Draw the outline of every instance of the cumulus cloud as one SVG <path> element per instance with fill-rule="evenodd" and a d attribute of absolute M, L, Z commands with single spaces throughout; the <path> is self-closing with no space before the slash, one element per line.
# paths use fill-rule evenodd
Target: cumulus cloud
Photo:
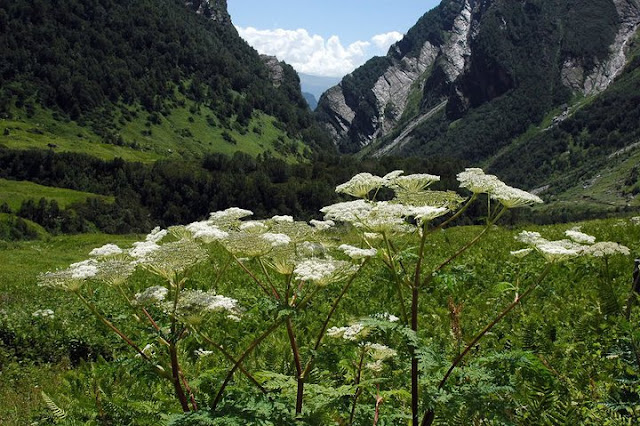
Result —
<path fill-rule="evenodd" d="M 403 33 L 395 31 L 390 32 L 373 36 L 371 39 L 375 46 L 382 50 L 387 49 L 393 44 L 403 38 Z"/>
<path fill-rule="evenodd" d="M 319 76 L 340 77 L 346 75 L 375 55 L 383 55 L 391 44 L 403 37 L 401 33 L 395 32 L 373 36 L 370 41 L 357 41 L 345 46 L 340 40 L 338 36 L 332 36 L 325 40 L 322 36 L 309 34 L 306 29 L 288 30 L 282 29 L 262 30 L 251 27 L 236 27 L 240 35 L 244 39 L 260 53 L 274 56 L 290 64 L 299 72 Z"/>

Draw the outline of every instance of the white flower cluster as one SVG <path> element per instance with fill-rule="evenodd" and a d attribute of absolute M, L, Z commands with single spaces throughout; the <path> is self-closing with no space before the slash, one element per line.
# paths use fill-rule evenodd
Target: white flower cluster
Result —
<path fill-rule="evenodd" d="M 134 297 L 134 303 L 141 305 L 146 305 L 155 304 L 164 300 L 167 296 L 169 291 L 166 287 L 162 286 L 152 286 L 139 293 L 136 293 Z"/>
<path fill-rule="evenodd" d="M 181 239 L 181 240 L 165 243 L 136 262 L 151 272 L 164 278 L 171 279 L 175 273 L 183 272 L 189 268 L 207 259 L 208 253 L 204 247 L 192 240 L 188 239 Z"/>
<path fill-rule="evenodd" d="M 252 216 L 253 212 L 252 211 L 235 207 L 232 207 L 225 210 L 221 211 L 214 212 L 210 214 L 210 220 L 218 223 L 222 223 L 239 220 L 245 217 Z"/>
<path fill-rule="evenodd" d="M 341 327 L 332 327 L 326 331 L 326 335 L 330 337 L 341 338 L 346 340 L 355 341 L 366 336 L 367 331 L 363 324 L 359 323 L 354 324 L 349 326 Z"/>
<path fill-rule="evenodd" d="M 240 314 L 237 300 L 231 298 L 216 294 L 212 291 L 192 290 L 188 289 L 181 292 L 177 309 L 179 313 L 183 314 L 190 313 L 213 312 L 218 312 L 225 311 L 231 314 L 236 315 Z"/>
<path fill-rule="evenodd" d="M 271 218 L 272 221 L 282 223 L 293 223 L 294 221 L 293 217 L 289 215 L 276 215 Z"/>
<path fill-rule="evenodd" d="M 588 235 L 574 229 L 564 232 L 573 240 L 562 240 L 550 241 L 545 239 L 537 232 L 523 231 L 515 237 L 519 241 L 532 246 L 550 263 L 554 263 L 559 262 L 582 255 L 597 257 L 607 257 L 618 254 L 629 255 L 631 251 L 626 247 L 614 242 L 603 242 L 595 243 L 595 237 Z"/>
<path fill-rule="evenodd" d="M 345 244 L 343 244 L 338 247 L 338 249 L 344 252 L 348 256 L 355 260 L 358 260 L 366 258 L 375 256 L 377 254 L 377 250 L 375 248 L 365 249 L 360 248 Z"/>
<path fill-rule="evenodd" d="M 227 238 L 229 234 L 221 229 L 210 221 L 193 222 L 185 227 L 185 229 L 191 232 L 194 238 L 203 240 L 205 243 L 209 243 Z"/>
<path fill-rule="evenodd" d="M 569 230 L 565 231 L 565 235 L 575 242 L 582 244 L 594 244 L 596 240 L 595 237 L 584 233 L 579 230 L 579 228 L 574 228 Z"/>
<path fill-rule="evenodd" d="M 582 251 L 583 246 L 569 240 L 548 241 L 537 232 L 523 231 L 514 238 L 519 241 L 529 245 L 532 245 L 548 262 L 553 263 L 561 262 L 580 255 Z"/>
<path fill-rule="evenodd" d="M 205 350 L 202 348 L 200 348 L 194 351 L 194 355 L 198 357 L 202 357 L 211 355 L 215 352 L 209 350 Z"/>
<path fill-rule="evenodd" d="M 272 233 L 266 232 L 268 233 L 262 234 L 262 238 L 266 240 L 273 247 L 286 246 L 291 243 L 291 239 L 288 235 L 280 233 Z"/>
<path fill-rule="evenodd" d="M 140 242 L 133 242 L 133 248 L 129 250 L 128 254 L 132 257 L 138 259 L 143 259 L 151 253 L 159 249 L 161 247 L 154 241 L 144 241 Z"/>
<path fill-rule="evenodd" d="M 630 218 L 630 222 L 634 225 L 640 225 L 640 216 L 635 216 Z"/>
<path fill-rule="evenodd" d="M 98 263 L 93 259 L 89 259 L 87 260 L 71 264 L 69 268 L 70 273 L 72 279 L 84 280 L 96 276 L 98 272 Z"/>
<path fill-rule="evenodd" d="M 395 176 L 389 177 L 389 175 L 385 176 L 387 182 L 387 186 L 397 191 L 403 191 L 409 193 L 415 193 L 423 191 L 434 182 L 440 181 L 440 176 L 428 174 L 411 174 L 413 175 L 399 176 Z"/>
<path fill-rule="evenodd" d="M 422 206 L 417 207 L 413 207 L 410 209 L 411 215 L 416 218 L 419 223 L 423 223 L 428 222 L 447 213 L 449 209 L 442 207 Z"/>
<path fill-rule="evenodd" d="M 399 321 L 399 317 L 395 316 L 395 315 L 384 312 L 385 313 L 380 313 L 372 315 L 372 318 L 380 320 L 382 320 L 390 322 L 395 322 Z"/>
<path fill-rule="evenodd" d="M 417 193 L 425 190 L 429 185 L 440 180 L 439 176 L 428 174 L 414 174 L 405 176 L 401 176 L 404 172 L 401 170 L 395 170 L 382 177 L 376 176 L 369 173 L 360 173 L 354 176 L 348 181 L 336 187 L 336 192 L 350 195 L 357 198 L 366 199 L 372 191 L 378 190 L 384 186 L 391 188 L 396 192 L 413 193 Z"/>
<path fill-rule="evenodd" d="M 366 198 L 371 191 L 379 189 L 385 184 L 385 180 L 378 176 L 373 175 L 369 173 L 360 173 L 352 177 L 348 182 L 347 182 L 337 186 L 335 190 L 338 193 L 344 193 L 359 198 Z"/>
<path fill-rule="evenodd" d="M 301 262 L 296 265 L 293 272 L 295 279 L 301 281 L 309 281 L 321 286 L 326 285 L 333 281 L 336 281 L 344 277 L 353 272 L 353 265 L 348 262 L 336 260 L 331 258 L 325 259 L 308 259 Z"/>
<path fill-rule="evenodd" d="M 612 242 L 598 242 L 584 249 L 584 253 L 591 256 L 596 257 L 607 257 L 612 256 L 618 254 L 626 256 L 630 255 L 630 250 L 629 248 L 618 243 Z"/>
<path fill-rule="evenodd" d="M 383 367 L 383 362 L 397 355 L 397 351 L 394 350 L 385 345 L 374 343 L 367 343 L 366 346 L 369 352 L 373 359 L 373 362 L 365 364 L 366 368 L 374 372 L 378 372 L 382 371 Z"/>
<path fill-rule="evenodd" d="M 88 255 L 98 257 L 103 257 L 122 254 L 123 250 L 115 244 L 106 244 L 101 247 L 93 249 Z"/>
<path fill-rule="evenodd" d="M 460 183 L 460 187 L 465 188 L 475 194 L 485 193 L 490 195 L 492 199 L 495 199 L 508 208 L 515 208 L 544 202 L 539 197 L 523 190 L 509 186 L 493 175 L 485 174 L 483 170 L 479 168 L 467 168 L 465 171 L 458 174 L 457 178 Z"/>

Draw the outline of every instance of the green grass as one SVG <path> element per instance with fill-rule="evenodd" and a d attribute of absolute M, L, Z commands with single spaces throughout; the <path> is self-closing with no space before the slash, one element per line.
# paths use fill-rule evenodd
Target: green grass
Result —
<path fill-rule="evenodd" d="M 120 142 L 107 143 L 88 126 L 81 126 L 78 122 L 56 119 L 51 111 L 35 105 L 32 116 L 27 116 L 24 111 L 13 108 L 11 119 L 0 119 L 0 144 L 12 149 L 53 149 L 57 152 L 74 152 L 87 154 L 107 160 L 119 157 L 127 161 L 152 162 L 164 158 L 183 159 L 187 160 L 201 158 L 207 153 L 223 153 L 229 155 L 239 151 L 255 156 L 268 151 L 276 157 L 284 158 L 288 161 L 300 161 L 305 147 L 301 141 L 289 138 L 284 131 L 275 127 L 276 119 L 259 111 L 255 111 L 248 126 L 244 130 L 232 119 L 228 124 L 229 128 L 224 128 L 212 111 L 207 106 L 197 106 L 193 101 L 183 100 L 165 116 L 157 114 L 158 119 L 152 123 L 148 119 L 150 115 L 140 107 L 123 107 L 131 112 L 129 120 L 124 119 L 120 110 L 114 118 L 117 128 L 113 133 L 120 136 Z M 226 130 L 235 142 L 227 142 L 222 136 Z"/>
<path fill-rule="evenodd" d="M 156 410 L 144 414 L 136 424 L 157 424 L 157 416 L 178 410 L 167 383 L 154 381 L 137 367 L 131 351 L 122 352 L 118 342 L 68 293 L 36 287 L 37 274 L 83 260 L 92 248 L 111 242 L 126 248 L 141 236 L 84 235 L 51 237 L 40 241 L 0 244 L 0 299 L 4 314 L 0 314 L 0 329 L 16 331 L 53 347 L 53 343 L 88 340 L 94 344 L 111 344 L 115 347 L 112 360 L 73 366 L 65 359 L 39 364 L 24 358 L 4 357 L 0 343 L 0 362 L 3 368 L 0 383 L 0 424 L 17 425 L 38 422 L 45 425 L 48 414 L 35 385 L 40 385 L 49 396 L 75 420 L 87 421 L 91 412 L 95 423 L 100 409 L 95 395 L 113 416 L 135 409 L 142 410 L 144 401 L 158 403 Z M 578 259 L 575 266 L 558 266 L 529 299 L 500 323 L 473 353 L 449 383 L 460 382 L 459 390 L 474 402 L 474 385 L 492 382 L 491 375 L 514 375 L 513 389 L 490 394 L 496 404 L 509 404 L 512 397 L 525 402 L 528 383 L 552 383 L 565 392 L 554 390 L 550 396 L 561 395 L 562 400 L 586 407 L 607 396 L 608 388 L 617 386 L 612 373 L 621 361 L 611 357 L 612 343 L 627 336 L 611 318 L 602 318 L 597 263 Z M 520 279 L 529 282 L 539 273 L 543 262 L 537 256 L 529 256 L 520 266 L 508 253 L 523 246 L 512 237 L 520 230 L 501 227 L 490 231 L 477 246 L 464 253 L 454 264 L 434 276 L 421 300 L 420 325 L 426 347 L 435 352 L 426 354 L 425 369 L 432 369 L 430 376 L 425 373 L 425 397 L 433 390 L 433 380 L 439 379 L 455 351 L 447 300 L 463 307 L 460 319 L 466 342 L 499 311 L 514 299 L 513 283 Z M 396 292 L 389 273 L 377 260 L 363 271 L 341 304 L 330 326 L 340 326 L 376 312 L 398 313 Z M 240 323 L 214 325 L 210 330 L 224 340 L 235 354 L 262 328 L 260 310 L 272 309 L 239 268 L 231 266 L 217 286 L 218 293 L 237 297 L 247 309 Z M 618 241 L 629 246 L 635 256 L 640 248 L 640 228 L 624 218 L 527 228 L 551 239 L 563 238 L 563 231 L 580 224 L 584 231 L 603 240 Z M 349 355 L 349 343 L 327 338 L 322 347 L 309 386 L 308 406 L 312 406 L 315 386 L 334 386 L 353 367 L 346 357 L 339 365 L 329 354 L 339 351 L 341 356 Z M 246 364 L 252 371 L 273 372 L 289 378 L 294 373 L 285 367 L 292 361 L 284 329 L 263 342 Z M 200 399 L 218 385 L 218 378 L 229 366 L 220 358 L 192 359 L 190 354 L 203 344 L 195 341 L 182 352 L 186 374 L 197 379 L 192 382 Z M 430 235 L 426 248 L 425 268 L 432 268 L 479 232 L 481 227 L 457 227 Z M 618 257 L 611 262 L 612 287 L 620 301 L 626 300 L 633 266 L 632 257 Z M 86 294 L 112 310 L 111 319 L 118 324 L 133 323 L 137 328 L 145 326 L 132 320 L 126 310 L 119 309 L 105 286 L 87 283 Z M 498 365 L 500 358 L 522 349 L 530 362 L 538 357 L 549 368 L 533 373 L 530 364 L 522 363 L 522 376 Z M 316 320 L 316 311 L 325 312 L 341 286 L 330 286 L 320 292 L 309 313 L 293 316 L 295 324 Z M 406 388 L 406 359 L 397 359 L 390 377 L 381 378 L 380 392 Z M 210 264 L 198 268 L 188 281 L 202 289 L 213 281 L 216 267 Z M 386 398 L 382 416 L 389 416 L 394 409 L 406 411 L 406 396 L 399 392 Z M 32 319 L 31 313 L 42 308 L 55 309 L 55 321 L 48 323 Z M 135 276 L 131 290 L 157 284 L 148 273 Z M 361 407 L 369 407 L 376 387 L 367 381 Z M 297 335 L 302 345 L 317 331 L 315 322 L 309 329 L 300 328 Z M 289 404 L 290 389 L 279 389 L 271 395 L 278 402 Z M 234 379 L 234 392 L 247 392 L 247 384 L 239 378 Z M 414 251 L 413 242 L 399 240 L 398 250 Z M 601 385 L 585 396 L 581 392 L 590 380 Z M 357 245 L 358 235 L 350 234 L 339 237 Z M 456 405 L 438 402 L 440 413 L 449 407 L 455 413 Z M 454 402 L 459 402 L 460 395 L 447 391 Z M 223 258 L 217 257 L 213 262 L 222 268 Z M 408 266 L 414 260 L 402 255 Z M 471 374 L 483 374 L 479 380 Z"/>
<path fill-rule="evenodd" d="M 118 157 L 128 161 L 151 162 L 161 158 L 158 154 L 102 143 L 101 138 L 87 127 L 83 127 L 72 121 L 58 121 L 54 119 L 51 111 L 35 108 L 35 113 L 32 117 L 28 117 L 23 113 L 17 110 L 13 112 L 13 119 L 0 119 L 0 144 L 12 149 L 53 149 L 57 152 L 68 152 L 85 153 L 99 158 L 108 160 Z M 50 144 L 56 147 L 50 148 Z"/>
<path fill-rule="evenodd" d="M 114 197 L 67 189 L 45 186 L 26 181 L 13 181 L 4 179 L 0 179 L 0 202 L 6 202 L 14 212 L 19 209 L 23 201 L 30 199 L 38 200 L 42 198 L 49 200 L 55 200 L 63 208 L 75 203 L 82 203 L 88 198 L 92 197 L 99 198 L 107 202 L 114 202 Z"/>

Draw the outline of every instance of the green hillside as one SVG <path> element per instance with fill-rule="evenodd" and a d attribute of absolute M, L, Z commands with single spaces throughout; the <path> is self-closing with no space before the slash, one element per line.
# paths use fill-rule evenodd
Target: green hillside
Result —
<path fill-rule="evenodd" d="M 113 202 L 115 198 L 85 192 L 53 187 L 45 186 L 26 181 L 13 181 L 4 179 L 0 179 L 0 203 L 6 202 L 13 211 L 17 211 L 20 207 L 22 203 L 28 199 L 33 199 L 38 200 L 42 198 L 49 200 L 55 200 L 59 206 L 64 208 L 76 203 L 81 203 L 92 197 L 96 197 L 108 202 Z"/>
<path fill-rule="evenodd" d="M 6 53 L 0 59 L 0 143 L 11 148 L 46 148 L 51 144 L 64 151 L 83 152 L 106 159 L 117 157 L 146 162 L 168 157 L 201 158 L 207 152 L 231 153 L 240 151 L 255 155 L 265 152 L 297 162 L 306 154 L 302 142 L 311 147 L 327 146 L 319 132 L 313 130 L 314 124 L 300 90 L 299 79 L 291 67 L 281 62 L 282 79 L 276 81 L 257 53 L 242 40 L 229 22 L 220 22 L 194 12 L 181 1 L 171 0 L 108 0 L 91 2 L 42 0 L 36 1 L 0 1 L 0 45 Z"/>

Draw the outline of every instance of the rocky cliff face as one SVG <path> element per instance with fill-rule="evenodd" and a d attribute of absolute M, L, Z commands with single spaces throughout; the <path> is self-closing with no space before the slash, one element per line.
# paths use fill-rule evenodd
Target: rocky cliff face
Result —
<path fill-rule="evenodd" d="M 621 71 L 627 62 L 626 49 L 629 42 L 636 32 L 640 23 L 640 3 L 636 0 L 613 0 L 619 19 L 619 25 L 615 40 L 609 47 L 609 56 L 601 60 L 596 60 L 590 70 L 586 67 L 582 58 L 566 57 L 562 66 L 562 82 L 574 91 L 589 96 L 603 91 Z"/>
<path fill-rule="evenodd" d="M 185 5 L 193 10 L 197 13 L 206 16 L 216 22 L 227 25 L 227 24 L 231 25 L 231 20 L 227 6 L 227 0 L 185 0 Z"/>
<path fill-rule="evenodd" d="M 346 102 L 353 94 L 345 92 L 343 84 L 333 87 L 323 95 L 319 103 L 319 110 L 323 112 L 326 125 L 338 146 L 347 151 L 357 150 L 369 144 L 375 139 L 386 135 L 395 129 L 401 120 L 407 117 L 405 113 L 411 98 L 424 91 L 428 91 L 426 98 L 431 99 L 433 106 L 440 103 L 449 86 L 464 71 L 467 60 L 471 54 L 470 40 L 479 22 L 478 15 L 490 0 L 445 0 L 442 5 L 432 11 L 431 15 L 443 15 L 452 9 L 456 10 L 449 22 L 442 23 L 447 32 L 443 40 L 436 41 L 431 38 L 420 41 L 420 47 L 404 54 L 402 41 L 391 47 L 387 56 L 389 65 L 369 89 L 375 100 L 367 112 L 359 109 L 360 102 Z M 353 131 L 352 125 L 356 119 L 367 122 L 367 131 Z"/>
<path fill-rule="evenodd" d="M 270 78 L 273 84 L 276 88 L 281 86 L 285 78 L 283 64 L 274 56 L 264 55 L 260 55 L 260 58 L 268 70 Z"/>
<path fill-rule="evenodd" d="M 565 0 L 561 1 L 503 0 L 443 0 L 439 6 L 423 16 L 402 41 L 391 47 L 386 57 L 366 64 L 323 95 L 316 111 L 341 151 L 356 151 L 391 134 L 396 135 L 430 115 L 446 101 L 446 118 L 451 121 L 464 117 L 470 109 L 479 107 L 514 91 L 528 91 L 529 95 L 549 98 L 546 108 L 566 102 L 569 96 L 564 88 L 587 95 L 598 93 L 605 89 L 626 64 L 626 46 L 636 32 L 640 23 L 639 0 Z M 541 94 L 535 78 L 544 80 L 547 87 Z M 397 139 L 392 140 L 398 146 L 404 146 Z"/>

